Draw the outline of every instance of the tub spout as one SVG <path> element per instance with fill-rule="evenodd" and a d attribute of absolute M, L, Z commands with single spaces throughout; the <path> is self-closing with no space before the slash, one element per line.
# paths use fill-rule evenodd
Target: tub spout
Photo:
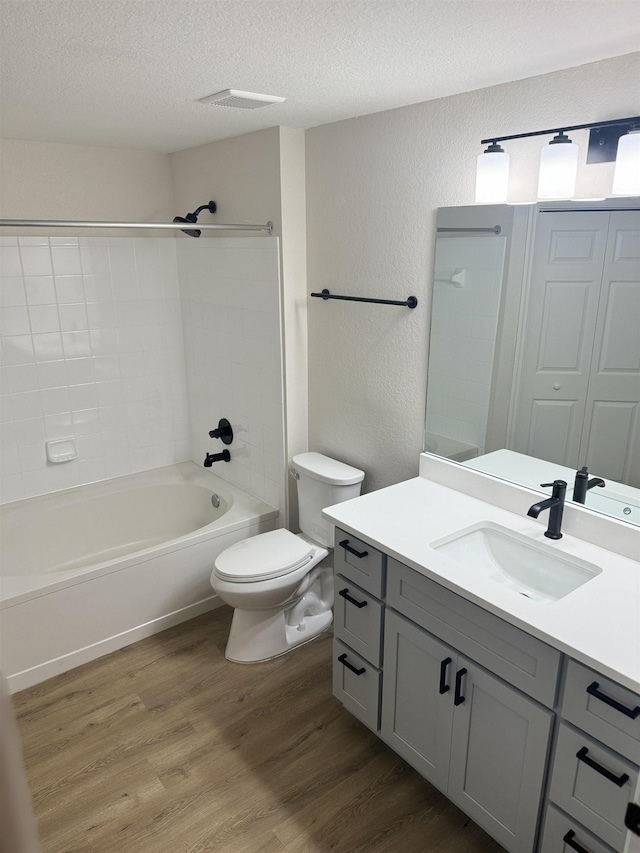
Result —
<path fill-rule="evenodd" d="M 214 462 L 221 461 L 229 462 L 231 457 L 228 449 L 226 449 L 221 452 L 216 454 L 211 454 L 207 453 L 203 464 L 205 468 L 206 467 L 211 467 Z"/>

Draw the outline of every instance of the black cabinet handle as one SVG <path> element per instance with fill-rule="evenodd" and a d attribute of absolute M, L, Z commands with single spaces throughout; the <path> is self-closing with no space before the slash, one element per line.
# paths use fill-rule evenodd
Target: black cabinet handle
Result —
<path fill-rule="evenodd" d="M 339 595 L 349 602 L 356 606 L 358 608 L 362 608 L 367 606 L 368 602 L 366 600 L 362 601 L 358 601 L 349 595 L 348 588 L 346 588 L 339 591 Z"/>
<path fill-rule="evenodd" d="M 629 779 L 628 774 L 624 773 L 619 776 L 617 776 L 594 760 L 588 756 L 588 747 L 583 747 L 576 753 L 576 757 L 583 762 L 619 787 L 622 787 Z"/>
<path fill-rule="evenodd" d="M 461 687 L 462 679 L 467 673 L 467 668 L 463 668 L 458 670 L 456 674 L 455 686 L 454 705 L 457 706 L 461 704 L 465 701 L 465 697 L 461 693 Z"/>
<path fill-rule="evenodd" d="M 368 556 L 368 551 L 359 552 L 349 545 L 349 540 L 347 539 L 340 542 L 339 545 L 352 554 L 358 558 L 361 559 Z"/>
<path fill-rule="evenodd" d="M 589 851 L 581 845 L 578 842 L 574 841 L 575 834 L 574 830 L 569 830 L 563 838 L 563 841 L 570 847 L 578 853 L 589 853 Z"/>
<path fill-rule="evenodd" d="M 353 666 L 347 659 L 347 655 L 348 654 L 344 653 L 338 657 L 338 661 L 350 670 L 357 676 L 362 675 L 366 670 L 364 667 L 359 669 Z"/>
<path fill-rule="evenodd" d="M 586 692 L 618 711 L 634 720 L 640 716 L 640 706 L 637 706 L 633 709 L 628 708 L 600 691 L 598 682 L 593 682 L 586 688 Z"/>
<path fill-rule="evenodd" d="M 441 661 L 440 670 L 439 693 L 444 694 L 450 690 L 450 685 L 446 683 L 447 671 L 448 667 L 452 661 L 452 657 L 447 657 Z"/>

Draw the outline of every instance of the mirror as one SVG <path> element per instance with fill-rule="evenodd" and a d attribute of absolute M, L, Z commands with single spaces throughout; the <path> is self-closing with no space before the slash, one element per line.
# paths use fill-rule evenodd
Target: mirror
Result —
<path fill-rule="evenodd" d="M 640 526 L 640 198 L 628 198 L 598 201 L 440 208 L 437 217 L 424 450 L 537 490 L 554 479 L 566 479 L 568 500 L 574 498 L 588 507 Z"/>

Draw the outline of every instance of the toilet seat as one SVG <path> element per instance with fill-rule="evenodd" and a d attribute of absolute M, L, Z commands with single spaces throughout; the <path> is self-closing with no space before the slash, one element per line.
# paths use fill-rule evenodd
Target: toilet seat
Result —
<path fill-rule="evenodd" d="M 239 583 L 247 583 L 276 578 L 301 568 L 312 559 L 314 548 L 310 543 L 285 529 L 278 529 L 245 539 L 227 548 L 215 561 L 215 574 L 218 578 Z"/>

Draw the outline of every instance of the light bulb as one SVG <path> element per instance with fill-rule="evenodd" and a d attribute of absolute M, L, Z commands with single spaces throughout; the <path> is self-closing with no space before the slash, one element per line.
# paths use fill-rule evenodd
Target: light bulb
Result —
<path fill-rule="evenodd" d="M 538 198 L 545 199 L 555 199 L 570 198 L 574 195 L 577 171 L 578 154 L 579 148 L 561 131 L 541 152 L 538 191 Z"/>
<path fill-rule="evenodd" d="M 476 188 L 475 197 L 476 203 L 500 203 L 506 201 L 508 186 L 509 162 L 509 155 L 503 151 L 500 145 L 493 143 L 477 158 Z"/>
<path fill-rule="evenodd" d="M 634 128 L 626 134 L 620 137 L 618 144 L 612 191 L 616 195 L 640 195 L 640 129 Z"/>

